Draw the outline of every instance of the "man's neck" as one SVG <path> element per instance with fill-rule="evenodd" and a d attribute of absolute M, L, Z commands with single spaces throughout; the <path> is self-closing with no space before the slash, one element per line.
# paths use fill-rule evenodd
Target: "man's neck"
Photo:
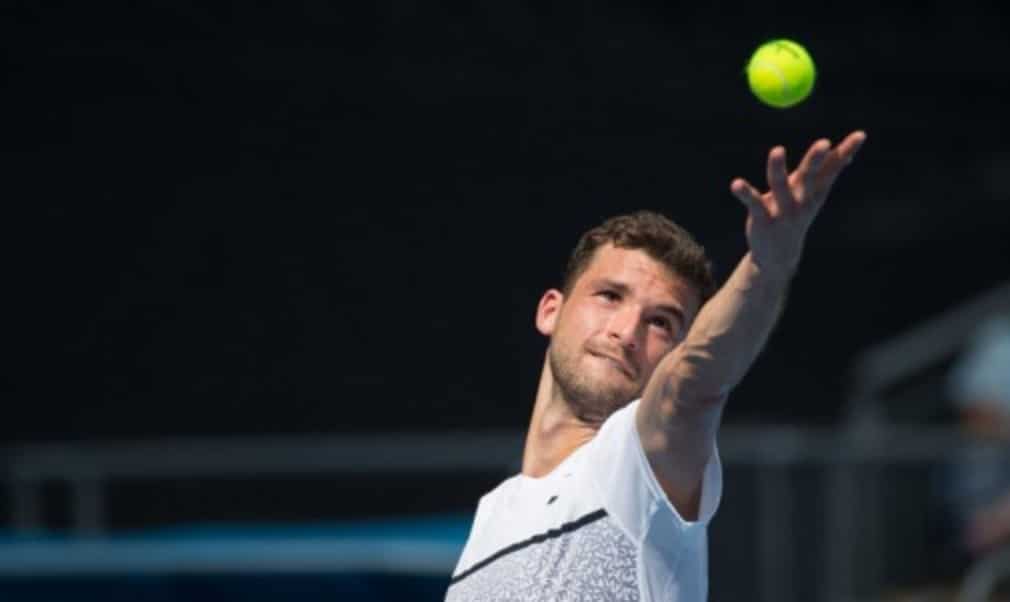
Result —
<path fill-rule="evenodd" d="M 551 472 L 573 452 L 594 437 L 598 428 L 578 420 L 573 414 L 555 384 L 549 362 L 546 358 L 544 364 L 525 445 L 522 466 L 522 474 L 533 477 L 543 477 Z"/>

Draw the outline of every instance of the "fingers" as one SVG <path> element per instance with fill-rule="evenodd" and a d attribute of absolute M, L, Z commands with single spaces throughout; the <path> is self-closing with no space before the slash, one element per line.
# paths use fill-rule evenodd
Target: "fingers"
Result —
<path fill-rule="evenodd" d="M 817 179 L 823 163 L 831 149 L 831 141 L 823 138 L 811 145 L 803 159 L 797 168 L 795 175 L 796 179 L 802 186 L 800 193 L 795 195 L 798 203 L 802 205 L 815 195 Z"/>
<path fill-rule="evenodd" d="M 746 205 L 752 214 L 759 217 L 772 218 L 789 213 L 809 202 L 815 208 L 824 201 L 835 180 L 845 166 L 851 162 L 867 138 L 865 131 L 858 130 L 848 135 L 840 144 L 832 149 L 830 140 L 823 138 L 813 143 L 793 173 L 788 173 L 785 147 L 775 146 L 769 153 L 766 172 L 770 193 L 763 195 L 748 182 L 741 178 L 733 180 L 730 187 L 733 194 Z"/>
<path fill-rule="evenodd" d="M 746 206 L 751 214 L 756 217 L 763 218 L 768 216 L 768 210 L 763 202 L 761 193 L 748 182 L 741 178 L 736 178 L 732 182 L 730 187 L 732 194 Z"/>
<path fill-rule="evenodd" d="M 792 191 L 789 185 L 789 177 L 786 165 L 786 152 L 784 147 L 776 146 L 770 151 L 766 170 L 766 177 L 772 193 L 769 213 L 774 217 L 778 215 L 783 211 L 791 208 L 795 201 Z"/>
<path fill-rule="evenodd" d="M 825 194 L 831 187 L 838 176 L 845 167 L 852 162 L 855 156 L 866 140 L 867 136 L 864 131 L 858 130 L 849 135 L 826 156 L 822 166 L 822 180 L 820 187 Z"/>
<path fill-rule="evenodd" d="M 851 163 L 855 155 L 865 141 L 867 137 L 866 133 L 861 130 L 857 130 L 849 135 L 836 149 L 845 164 Z"/>

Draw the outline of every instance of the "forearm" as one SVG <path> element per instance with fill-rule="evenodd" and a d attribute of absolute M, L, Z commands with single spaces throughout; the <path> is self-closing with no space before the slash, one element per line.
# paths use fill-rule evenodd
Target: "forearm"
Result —
<path fill-rule="evenodd" d="M 660 364 L 668 399 L 687 407 L 708 406 L 714 401 L 723 399 L 742 379 L 764 346 L 783 309 L 789 285 L 789 277 L 762 271 L 752 260 L 749 252 L 741 260 L 728 280 L 700 311 L 683 343 Z"/>
<path fill-rule="evenodd" d="M 644 394 L 637 418 L 644 450 L 656 475 L 674 506 L 689 520 L 697 516 L 702 474 L 711 456 L 725 401 L 729 392 L 742 378 L 764 345 L 782 310 L 788 287 L 788 278 L 773 278 L 755 265 L 748 254 L 740 262 L 728 280 L 700 311 L 684 342 L 660 363 Z"/>

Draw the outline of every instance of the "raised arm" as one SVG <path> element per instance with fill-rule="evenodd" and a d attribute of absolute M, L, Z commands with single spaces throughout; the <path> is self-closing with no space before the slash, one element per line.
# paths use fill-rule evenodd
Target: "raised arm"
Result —
<path fill-rule="evenodd" d="M 700 311 L 683 342 L 660 362 L 646 387 L 637 414 L 637 426 L 649 463 L 672 503 L 686 519 L 696 518 L 703 472 L 714 448 L 716 433 L 729 392 L 739 383 L 762 349 L 781 312 L 790 282 L 800 261 L 806 233 L 824 203 L 835 180 L 865 141 L 866 134 L 858 130 L 833 149 L 827 139 L 815 141 L 793 173 L 787 171 L 785 149 L 777 146 L 770 151 L 767 163 L 768 191 L 762 194 L 743 178 L 732 181 L 731 192 L 747 206 L 746 232 L 749 248 L 725 284 Z"/>

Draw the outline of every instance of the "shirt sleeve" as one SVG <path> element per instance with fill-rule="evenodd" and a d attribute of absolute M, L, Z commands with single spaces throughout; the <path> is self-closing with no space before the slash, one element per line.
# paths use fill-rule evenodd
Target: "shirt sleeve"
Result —
<path fill-rule="evenodd" d="M 647 460 L 636 425 L 635 416 L 640 400 L 636 400 L 610 416 L 588 446 L 590 470 L 607 511 L 636 543 L 654 539 L 669 553 L 679 553 L 684 546 L 697 543 L 700 537 L 703 546 L 705 529 L 717 510 L 722 491 L 722 471 L 717 447 L 712 453 L 704 471 L 698 520 L 688 521 L 683 518 L 666 496 Z"/>

